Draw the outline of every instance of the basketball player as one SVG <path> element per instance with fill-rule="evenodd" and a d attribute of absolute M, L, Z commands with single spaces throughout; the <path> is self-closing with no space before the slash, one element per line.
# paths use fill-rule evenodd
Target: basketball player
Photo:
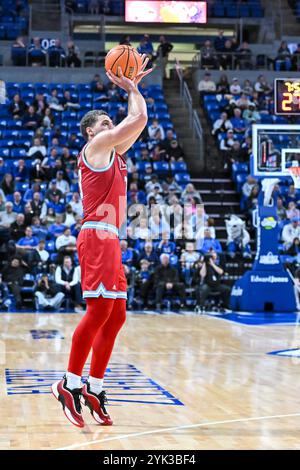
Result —
<path fill-rule="evenodd" d="M 148 59 L 143 55 L 143 64 L 139 73 L 132 81 L 124 77 L 120 68 L 118 72 L 119 78 L 108 70 L 107 74 L 110 80 L 128 93 L 128 113 L 125 119 L 115 127 L 107 113 L 100 110 L 90 111 L 83 117 L 80 124 L 82 135 L 87 141 L 78 157 L 79 183 L 84 211 L 83 224 L 77 240 L 77 245 L 81 271 L 81 279 L 83 294 L 87 304 L 87 310 L 73 334 L 72 343 L 67 372 L 63 379 L 52 385 L 52 392 L 61 403 L 65 414 L 71 423 L 79 427 L 84 427 L 81 406 L 81 402 L 86 405 L 97 422 L 104 425 L 112 425 L 112 421 L 104 406 L 107 401 L 103 385 L 103 377 L 118 333 L 125 321 L 127 290 L 126 280 L 122 265 L 118 232 L 125 219 L 127 175 L 126 161 L 122 155 L 131 147 L 147 124 L 147 109 L 145 101 L 138 89 L 137 85 L 152 69 L 145 71 Z M 81 381 L 82 371 L 91 349 L 92 353 L 89 377 L 87 383 L 82 387 Z"/>

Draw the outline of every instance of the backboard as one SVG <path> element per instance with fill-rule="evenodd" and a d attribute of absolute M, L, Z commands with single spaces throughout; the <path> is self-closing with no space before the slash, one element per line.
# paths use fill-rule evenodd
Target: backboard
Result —
<path fill-rule="evenodd" d="M 266 178 L 287 178 L 289 175 L 288 167 L 293 166 L 300 166 L 300 125 L 279 124 L 260 124 L 258 125 L 253 125 L 252 131 L 253 145 L 253 154 L 251 158 L 251 172 L 253 176 L 259 179 Z"/>

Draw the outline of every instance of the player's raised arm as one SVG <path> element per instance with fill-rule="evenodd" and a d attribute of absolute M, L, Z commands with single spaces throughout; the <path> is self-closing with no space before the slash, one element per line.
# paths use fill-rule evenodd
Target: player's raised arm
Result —
<path fill-rule="evenodd" d="M 148 120 L 146 103 L 137 86 L 141 79 L 152 71 L 152 69 L 145 71 L 148 59 L 144 59 L 142 69 L 132 81 L 123 75 L 120 68 L 118 77 L 108 70 L 107 74 L 111 81 L 128 93 L 128 115 L 121 123 L 114 127 L 111 120 L 108 115 L 104 114 L 103 116 L 95 126 L 86 129 L 88 137 L 89 143 L 86 150 L 86 156 L 90 164 L 96 167 L 106 166 L 109 163 L 110 153 L 113 148 L 120 154 L 124 153 L 136 140 L 146 125 Z"/>

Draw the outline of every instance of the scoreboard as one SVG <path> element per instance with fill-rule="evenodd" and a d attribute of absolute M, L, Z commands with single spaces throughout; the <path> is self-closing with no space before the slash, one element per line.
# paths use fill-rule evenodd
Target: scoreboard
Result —
<path fill-rule="evenodd" d="M 290 115 L 300 116 L 300 79 L 286 79 L 276 78 L 274 84 L 275 106 L 275 114 L 279 115 L 292 116 Z"/>

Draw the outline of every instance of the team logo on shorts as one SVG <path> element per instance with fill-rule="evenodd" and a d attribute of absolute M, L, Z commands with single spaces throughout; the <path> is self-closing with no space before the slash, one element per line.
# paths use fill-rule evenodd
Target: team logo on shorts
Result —
<path fill-rule="evenodd" d="M 121 157 L 118 157 L 119 165 L 120 170 L 126 170 L 127 168 L 127 164 L 123 161 Z"/>

